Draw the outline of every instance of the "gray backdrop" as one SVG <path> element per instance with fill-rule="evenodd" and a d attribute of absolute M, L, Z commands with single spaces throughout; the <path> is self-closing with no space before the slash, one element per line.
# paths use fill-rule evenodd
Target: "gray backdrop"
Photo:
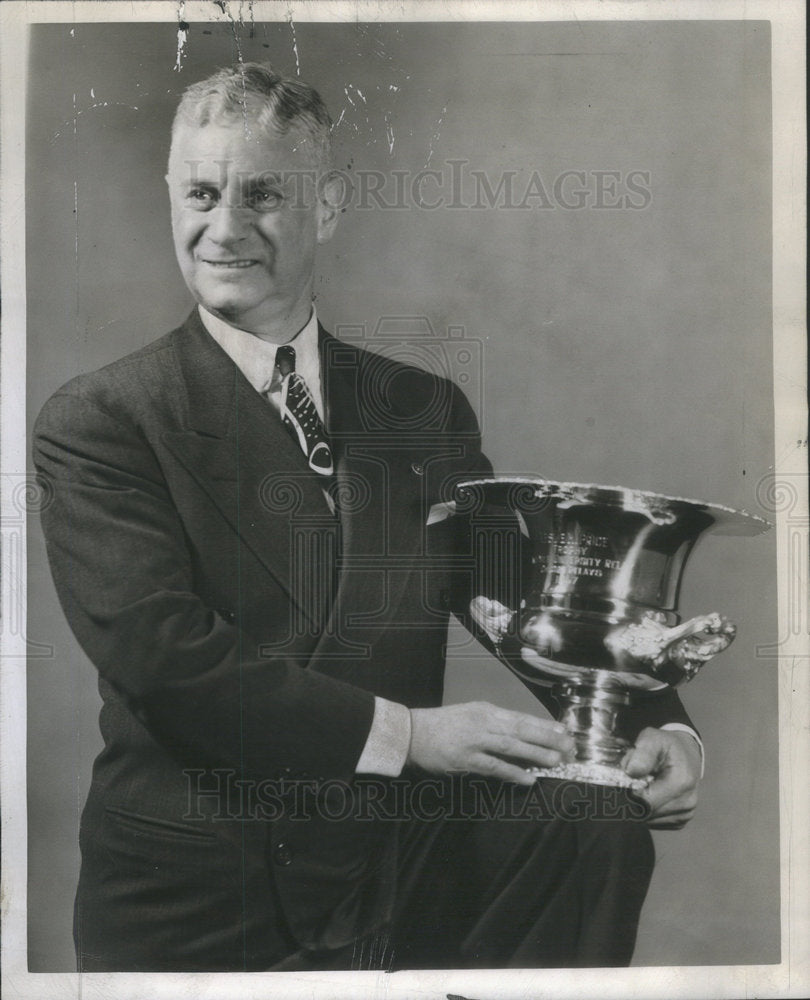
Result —
<path fill-rule="evenodd" d="M 191 25 L 179 71 L 175 24 L 37 26 L 32 31 L 29 90 L 27 225 L 29 426 L 46 397 L 69 377 L 111 361 L 159 336 L 182 320 L 191 304 L 174 262 L 164 181 L 169 122 L 184 85 L 235 59 L 271 59 L 282 72 L 299 73 L 321 91 L 335 118 L 339 167 L 358 183 L 335 240 L 321 254 L 316 287 L 320 317 L 330 329 L 448 372 L 463 383 L 481 419 L 485 444 L 496 470 L 635 486 L 759 510 L 755 486 L 773 464 L 770 271 L 770 35 L 763 22 L 593 23 L 538 24 L 271 24 Z M 699 815 L 685 831 L 656 834 L 658 865 L 642 921 L 635 964 L 753 964 L 779 961 L 777 714 L 775 660 L 759 647 L 775 641 L 775 532 L 757 539 L 706 538 L 692 557 L 681 598 L 684 614 L 723 610 L 740 624 L 737 643 L 682 693 L 705 740 L 708 760 Z M 77 647 L 56 604 L 36 518 L 30 518 L 28 638 L 53 650 L 31 649 L 28 724 L 30 968 L 72 970 L 71 914 L 78 860 L 77 823 L 98 741 L 94 671 Z M 451 654 L 446 699 L 486 698 L 509 707 L 533 708 L 532 696 L 491 658 L 460 648 Z M 436 208 L 419 207 L 413 194 L 414 173 L 428 167 L 421 192 Z M 381 203 L 368 191 L 382 180 Z"/>

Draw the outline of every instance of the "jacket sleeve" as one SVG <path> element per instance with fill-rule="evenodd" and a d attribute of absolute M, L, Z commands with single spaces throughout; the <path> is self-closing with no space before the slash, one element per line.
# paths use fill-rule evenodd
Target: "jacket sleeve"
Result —
<path fill-rule="evenodd" d="M 257 780 L 287 774 L 350 778 L 362 751 L 374 716 L 373 694 L 302 666 L 292 659 L 258 659 L 255 643 L 203 602 L 195 592 L 191 561 L 183 526 L 153 451 L 137 429 L 104 411 L 91 398 L 62 391 L 52 398 L 41 413 L 34 431 L 34 462 L 51 499 L 41 515 L 56 590 L 75 636 L 104 679 L 116 689 L 154 738 L 184 762 L 213 767 L 229 767 Z"/>

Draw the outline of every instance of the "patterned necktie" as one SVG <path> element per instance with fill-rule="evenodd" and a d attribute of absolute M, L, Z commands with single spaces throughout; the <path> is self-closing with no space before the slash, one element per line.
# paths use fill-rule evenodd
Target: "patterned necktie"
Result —
<path fill-rule="evenodd" d="M 284 345 L 278 348 L 276 355 L 276 365 L 282 378 L 280 409 L 283 423 L 298 442 L 307 459 L 311 470 L 325 477 L 332 477 L 334 473 L 332 454 L 326 439 L 325 429 L 305 380 L 295 370 L 295 349 L 288 345 Z"/>

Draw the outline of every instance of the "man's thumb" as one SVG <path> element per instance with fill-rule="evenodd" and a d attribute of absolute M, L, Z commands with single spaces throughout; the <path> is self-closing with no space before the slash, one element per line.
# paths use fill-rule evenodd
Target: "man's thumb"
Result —
<path fill-rule="evenodd" d="M 627 752 L 622 762 L 623 767 L 627 774 L 633 777 L 642 777 L 652 773 L 656 769 L 660 762 L 661 747 L 654 731 L 645 730 L 640 735 L 634 748 Z"/>

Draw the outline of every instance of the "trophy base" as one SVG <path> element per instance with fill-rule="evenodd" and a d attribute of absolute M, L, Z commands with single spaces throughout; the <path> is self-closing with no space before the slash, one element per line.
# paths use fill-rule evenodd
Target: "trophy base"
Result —
<path fill-rule="evenodd" d="M 643 792 L 653 780 L 650 776 L 643 778 L 633 778 L 616 766 L 586 761 L 575 761 L 570 763 L 544 768 L 531 768 L 527 769 L 529 773 L 538 778 L 549 778 L 572 781 L 615 787 L 625 788 L 635 793 Z"/>
<path fill-rule="evenodd" d="M 576 753 L 573 761 L 547 768 L 532 768 L 529 772 L 537 776 L 626 789 L 633 794 L 644 791 L 652 781 L 651 777 L 633 778 L 624 771 L 620 763 L 633 745 L 623 734 L 623 712 L 631 705 L 633 692 L 617 682 L 610 673 L 595 669 L 587 676 L 570 678 L 554 686 L 551 690 L 562 708 L 559 718 L 575 741 Z"/>

